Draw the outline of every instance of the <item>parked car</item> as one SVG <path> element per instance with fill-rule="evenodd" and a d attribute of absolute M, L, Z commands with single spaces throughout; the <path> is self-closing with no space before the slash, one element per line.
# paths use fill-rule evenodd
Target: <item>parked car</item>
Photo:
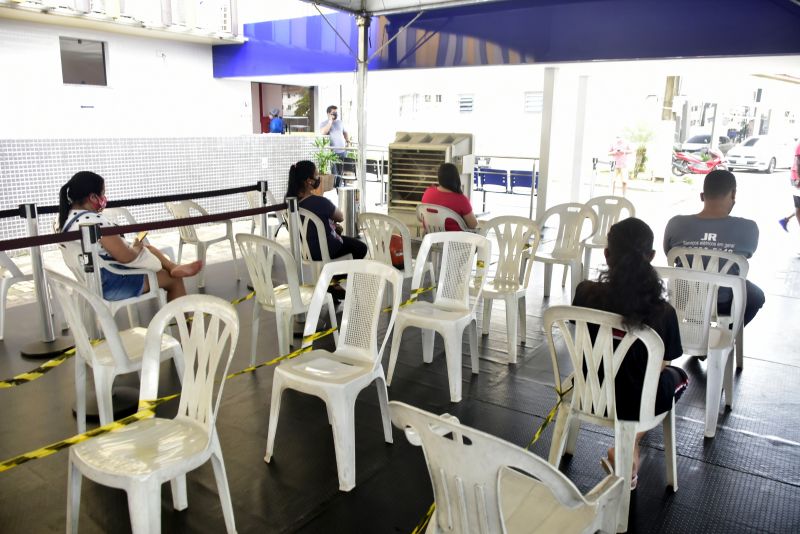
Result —
<path fill-rule="evenodd" d="M 711 149 L 711 134 L 699 134 L 691 137 L 681 144 L 679 151 L 686 153 L 698 152 L 704 149 Z M 718 135 L 718 150 L 724 155 L 735 145 L 726 135 Z"/>
<path fill-rule="evenodd" d="M 758 170 L 770 173 L 777 168 L 789 168 L 792 164 L 795 143 L 791 140 L 764 135 L 750 137 L 730 150 L 727 155 L 728 168 L 732 170 L 737 169 Z"/>

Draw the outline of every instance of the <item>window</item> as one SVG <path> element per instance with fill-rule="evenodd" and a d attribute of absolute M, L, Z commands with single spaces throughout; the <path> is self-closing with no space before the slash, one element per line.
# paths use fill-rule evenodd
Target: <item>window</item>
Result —
<path fill-rule="evenodd" d="M 437 94 L 436 96 L 435 94 L 435 100 L 437 103 L 441 103 L 442 101 L 442 96 L 441 94 Z"/>
<path fill-rule="evenodd" d="M 424 96 L 424 102 L 426 103 L 430 103 L 432 98 L 430 94 Z"/>
<path fill-rule="evenodd" d="M 543 109 L 543 92 L 539 91 L 529 91 L 524 93 L 524 111 L 527 113 L 541 113 Z"/>
<path fill-rule="evenodd" d="M 463 94 L 459 96 L 459 111 L 462 113 L 471 113 L 473 110 L 474 98 L 472 94 Z"/>
<path fill-rule="evenodd" d="M 107 85 L 105 58 L 106 54 L 106 46 L 105 42 L 65 37 L 59 37 L 63 83 L 105 86 Z"/>
<path fill-rule="evenodd" d="M 419 94 L 408 94 L 400 96 L 400 116 L 409 116 L 416 113 L 419 108 Z"/>

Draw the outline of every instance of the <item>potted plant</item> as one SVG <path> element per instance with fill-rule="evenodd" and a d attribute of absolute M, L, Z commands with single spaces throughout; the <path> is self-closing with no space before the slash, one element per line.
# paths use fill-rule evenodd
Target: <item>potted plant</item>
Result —
<path fill-rule="evenodd" d="M 320 191 L 323 192 L 333 189 L 334 182 L 334 178 L 330 171 L 332 164 L 341 162 L 341 159 L 337 153 L 333 151 L 330 145 L 330 139 L 327 137 L 320 137 L 315 139 L 314 144 L 316 151 L 312 154 L 312 158 L 316 165 L 321 179 Z"/>

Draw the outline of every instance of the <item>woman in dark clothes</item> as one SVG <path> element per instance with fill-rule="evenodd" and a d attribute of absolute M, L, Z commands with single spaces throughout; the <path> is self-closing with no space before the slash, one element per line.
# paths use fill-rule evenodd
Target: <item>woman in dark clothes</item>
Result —
<path fill-rule="evenodd" d="M 608 234 L 608 247 L 604 250 L 608 269 L 601 274 L 597 282 L 585 281 L 577 286 L 573 305 L 598 309 L 623 315 L 623 324 L 630 329 L 647 325 L 654 329 L 664 342 L 664 360 L 656 394 L 655 415 L 668 411 L 685 390 L 688 384 L 688 377 L 682 368 L 669 366 L 668 362 L 682 355 L 679 327 L 675 310 L 664 298 L 663 285 L 657 273 L 650 264 L 655 254 L 653 247 L 654 235 L 648 225 L 639 219 L 628 218 L 612 226 Z M 632 345 L 615 378 L 617 417 L 623 420 L 638 420 L 646 362 L 646 348 L 638 341 Z M 639 443 L 644 433 L 636 435 L 633 470 L 632 489 L 636 486 L 639 461 Z M 603 464 L 606 469 L 612 469 L 614 460 L 614 449 L 610 448 Z"/>

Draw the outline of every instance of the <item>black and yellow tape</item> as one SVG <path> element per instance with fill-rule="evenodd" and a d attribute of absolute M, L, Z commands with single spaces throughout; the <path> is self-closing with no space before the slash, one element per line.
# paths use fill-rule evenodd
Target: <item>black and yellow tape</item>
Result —
<path fill-rule="evenodd" d="M 0 381 L 0 389 L 12 388 L 24 384 L 31 382 L 43 376 L 51 370 L 59 366 L 70 358 L 76 354 L 76 349 L 72 348 L 32 370 L 15 376 L 11 378 Z"/>
<path fill-rule="evenodd" d="M 435 509 L 435 503 L 432 503 L 426 513 L 421 520 L 413 530 L 411 534 L 420 534 L 424 533 L 430 521 L 432 516 Z"/>

